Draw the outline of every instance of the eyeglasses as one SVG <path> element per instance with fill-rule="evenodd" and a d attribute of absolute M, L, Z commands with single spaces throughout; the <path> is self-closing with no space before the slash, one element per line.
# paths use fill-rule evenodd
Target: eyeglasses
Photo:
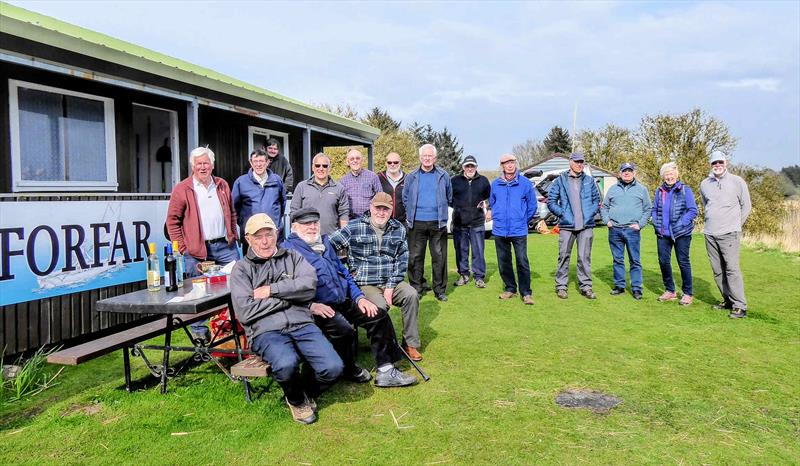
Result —
<path fill-rule="evenodd" d="M 715 161 L 710 164 L 713 166 L 719 165 L 723 165 L 726 163 L 723 161 Z"/>
<path fill-rule="evenodd" d="M 314 167 L 317 168 L 328 168 L 329 165 L 327 164 L 314 164 Z"/>
<path fill-rule="evenodd" d="M 511 163 L 515 163 L 517 161 L 513 160 L 508 160 L 500 163 L 502 164 L 500 165 L 503 165 Z"/>
<path fill-rule="evenodd" d="M 581 165 L 585 164 L 585 161 L 574 161 L 574 160 L 570 162 Z"/>
<path fill-rule="evenodd" d="M 386 164 L 389 165 L 396 165 L 400 164 L 400 161 L 386 161 Z"/>

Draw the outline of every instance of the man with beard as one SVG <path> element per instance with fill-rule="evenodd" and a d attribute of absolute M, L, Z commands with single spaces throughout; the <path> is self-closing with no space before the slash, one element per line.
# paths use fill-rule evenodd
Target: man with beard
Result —
<path fill-rule="evenodd" d="M 485 234 L 485 206 L 490 196 L 491 188 L 489 180 L 477 172 L 477 162 L 474 156 L 468 155 L 462 163 L 463 173 L 452 177 L 451 181 L 453 198 L 452 232 L 459 278 L 453 285 L 458 286 L 466 285 L 470 280 L 470 250 L 472 257 L 472 274 L 475 280 L 475 286 L 479 288 L 485 288 L 484 278 L 486 271 L 484 256 Z"/>
<path fill-rule="evenodd" d="M 399 222 L 391 218 L 393 203 L 390 195 L 380 192 L 371 199 L 369 211 L 360 218 L 352 220 L 343 228 L 330 236 L 330 242 L 336 248 L 341 249 L 348 245 L 348 263 L 352 277 L 370 302 L 375 303 L 379 309 L 388 312 L 389 307 L 394 304 L 400 306 L 403 322 L 403 332 L 405 349 L 411 359 L 418 362 L 423 359 L 418 350 L 420 343 L 418 324 L 419 297 L 416 291 L 407 283 L 403 281 L 408 265 L 408 247 L 406 241 L 406 230 Z"/>
<path fill-rule="evenodd" d="M 291 225 L 292 233 L 282 245 L 287 249 L 298 251 L 314 268 L 318 277 L 316 295 L 310 306 L 315 322 L 331 342 L 345 365 L 343 376 L 348 380 L 360 383 L 368 382 L 371 378 L 370 373 L 355 364 L 355 346 L 357 342 L 357 333 L 353 326 L 365 328 L 370 341 L 377 368 L 375 385 L 379 387 L 397 387 L 413 385 L 417 382 L 416 378 L 405 374 L 396 369 L 393 363 L 402 358 L 392 322 L 385 309 L 380 309 L 366 297 L 337 256 L 334 248 L 326 235 L 320 235 L 320 214 L 314 207 L 300 209 L 291 214 Z"/>

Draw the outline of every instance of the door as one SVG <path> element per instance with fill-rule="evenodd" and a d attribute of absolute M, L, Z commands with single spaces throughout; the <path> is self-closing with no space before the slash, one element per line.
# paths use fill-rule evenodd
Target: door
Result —
<path fill-rule="evenodd" d="M 178 139 L 178 121 L 177 112 L 133 103 L 133 124 L 135 143 L 134 189 L 138 193 L 170 193 L 174 185 L 180 181 L 178 157 L 179 152 Z"/>

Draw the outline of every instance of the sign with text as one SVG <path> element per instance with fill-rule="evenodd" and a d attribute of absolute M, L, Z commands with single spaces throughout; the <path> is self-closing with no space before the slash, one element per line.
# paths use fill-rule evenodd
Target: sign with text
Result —
<path fill-rule="evenodd" d="M 0 202 L 0 305 L 7 305 L 144 280 L 149 242 L 156 242 L 158 255 L 163 256 L 163 248 L 167 243 L 163 231 L 168 202 L 164 200 L 134 201 L 115 200 L 111 201 L 37 202 Z"/>

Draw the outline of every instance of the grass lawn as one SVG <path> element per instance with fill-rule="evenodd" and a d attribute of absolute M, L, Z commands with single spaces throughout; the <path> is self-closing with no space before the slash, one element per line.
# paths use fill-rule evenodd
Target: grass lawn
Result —
<path fill-rule="evenodd" d="M 422 299 L 420 321 L 425 369 L 433 379 L 408 389 L 378 389 L 371 385 L 339 384 L 320 400 L 320 421 L 308 427 L 293 422 L 276 385 L 251 404 L 245 403 L 241 386 L 228 381 L 211 363 L 200 365 L 171 381 L 168 394 L 162 396 L 139 360 L 134 360 L 134 376 L 142 387 L 131 395 L 122 390 L 122 358 L 119 352 L 63 372 L 58 386 L 23 402 L 0 406 L 0 464 L 401 464 L 797 464 L 800 456 L 800 256 L 745 248 L 741 255 L 750 307 L 747 319 L 735 321 L 710 306 L 719 300 L 707 260 L 702 236 L 695 236 L 692 250 L 696 303 L 688 308 L 655 300 L 662 290 L 652 229 L 643 233 L 645 298 L 639 303 L 629 295 L 609 296 L 612 283 L 611 261 L 605 229 L 597 229 L 593 254 L 595 302 L 581 297 L 574 286 L 574 271 L 568 301 L 559 301 L 552 290 L 558 237 L 533 235 L 529 239 L 535 306 L 524 306 L 519 299 L 500 303 L 496 297 L 502 290 L 492 241 L 487 242 L 488 287 L 482 291 L 471 286 L 448 290 L 449 302 L 440 304 L 429 294 Z M 571 388 L 595 389 L 621 397 L 625 402 L 606 414 L 558 407 L 553 400 L 560 391 Z M 373 364 L 362 330 L 360 364 L 370 368 Z M 450 244 L 450 284 L 457 278 Z M 253 383 L 260 389 L 267 385 L 263 378 Z M 399 330 L 399 312 L 391 313 Z"/>

